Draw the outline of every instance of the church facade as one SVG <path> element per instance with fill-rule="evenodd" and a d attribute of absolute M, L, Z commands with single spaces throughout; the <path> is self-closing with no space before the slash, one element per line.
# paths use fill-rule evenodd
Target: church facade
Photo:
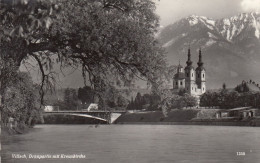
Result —
<path fill-rule="evenodd" d="M 200 48 L 199 53 L 199 60 L 197 64 L 198 65 L 196 69 L 194 68 L 192 64 L 191 57 L 190 49 L 188 49 L 188 59 L 186 62 L 186 67 L 184 68 L 179 64 L 177 68 L 177 72 L 174 76 L 173 83 L 173 89 L 176 90 L 185 89 L 185 92 L 193 96 L 199 96 L 206 92 L 206 71 L 204 67 L 203 66 L 201 50 Z"/>

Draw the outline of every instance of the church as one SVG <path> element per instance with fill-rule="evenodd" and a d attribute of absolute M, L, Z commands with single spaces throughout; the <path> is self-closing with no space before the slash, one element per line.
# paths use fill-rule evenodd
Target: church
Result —
<path fill-rule="evenodd" d="M 201 50 L 200 48 L 199 52 L 199 60 L 197 64 L 199 66 L 195 69 L 192 65 L 190 49 L 189 47 L 188 52 L 188 59 L 186 62 L 186 66 L 183 70 L 183 67 L 179 64 L 177 68 L 177 72 L 174 76 L 173 83 L 173 88 L 174 90 L 178 90 L 185 89 L 185 92 L 193 96 L 195 96 L 197 97 L 201 95 L 206 92 L 206 71 L 204 67 L 203 66 Z"/>

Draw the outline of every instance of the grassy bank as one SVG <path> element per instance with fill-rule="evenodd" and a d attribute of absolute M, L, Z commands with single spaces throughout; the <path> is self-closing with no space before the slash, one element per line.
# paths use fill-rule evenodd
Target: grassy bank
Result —
<path fill-rule="evenodd" d="M 167 117 L 165 117 L 161 111 L 147 112 L 126 113 L 126 114 L 118 118 L 115 122 L 117 124 L 163 124 L 184 125 L 207 125 L 228 126 L 260 126 L 260 117 L 256 117 L 242 120 L 237 118 L 228 118 L 216 119 L 215 116 L 216 112 L 220 110 L 218 109 L 178 109 L 170 111 Z"/>
<path fill-rule="evenodd" d="M 169 112 L 167 117 L 165 117 L 161 111 L 145 112 L 130 113 L 126 113 L 126 114 L 121 116 L 117 119 L 115 123 L 122 123 L 127 122 L 125 123 L 132 122 L 183 122 L 191 120 L 193 117 L 194 119 L 199 111 L 200 110 L 190 109 L 185 109 L 181 110 L 177 109 Z"/>

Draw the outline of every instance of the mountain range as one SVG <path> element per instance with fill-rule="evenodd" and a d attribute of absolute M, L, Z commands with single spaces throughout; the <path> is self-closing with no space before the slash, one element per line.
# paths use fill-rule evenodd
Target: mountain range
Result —
<path fill-rule="evenodd" d="M 202 16 L 192 15 L 182 19 L 161 29 L 157 37 L 160 43 L 166 49 L 169 64 L 176 65 L 180 62 L 184 67 L 187 59 L 188 48 L 191 48 L 191 57 L 193 62 L 193 66 L 196 67 L 198 59 L 198 52 L 201 47 L 204 65 L 206 72 L 207 87 L 212 89 L 221 88 L 223 83 L 226 83 L 227 87 L 234 87 L 238 84 L 240 84 L 242 80 L 253 80 L 260 83 L 260 13 L 242 13 L 231 17 L 216 20 Z"/>

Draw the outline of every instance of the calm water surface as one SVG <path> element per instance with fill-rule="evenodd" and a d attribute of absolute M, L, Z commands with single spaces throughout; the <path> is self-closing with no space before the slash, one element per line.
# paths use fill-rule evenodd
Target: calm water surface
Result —
<path fill-rule="evenodd" d="M 51 162 L 62 162 L 107 163 L 160 163 L 195 163 L 217 163 L 221 162 L 226 163 L 240 163 L 244 162 L 251 163 L 260 163 L 260 128 L 246 127 L 210 126 L 193 126 L 171 125 L 103 125 L 99 126 L 87 125 L 40 125 L 31 130 L 28 134 L 11 136 L 2 141 L 2 162 L 4 163 Z M 24 158 L 18 159 L 12 158 L 12 154 L 25 154 L 28 158 L 29 154 L 37 155 L 47 154 L 54 155 L 67 154 L 65 155 L 80 154 L 86 155 L 86 159 L 58 159 L 54 158 L 50 159 L 34 159 Z M 245 152 L 245 156 L 238 156 L 236 152 Z"/>

